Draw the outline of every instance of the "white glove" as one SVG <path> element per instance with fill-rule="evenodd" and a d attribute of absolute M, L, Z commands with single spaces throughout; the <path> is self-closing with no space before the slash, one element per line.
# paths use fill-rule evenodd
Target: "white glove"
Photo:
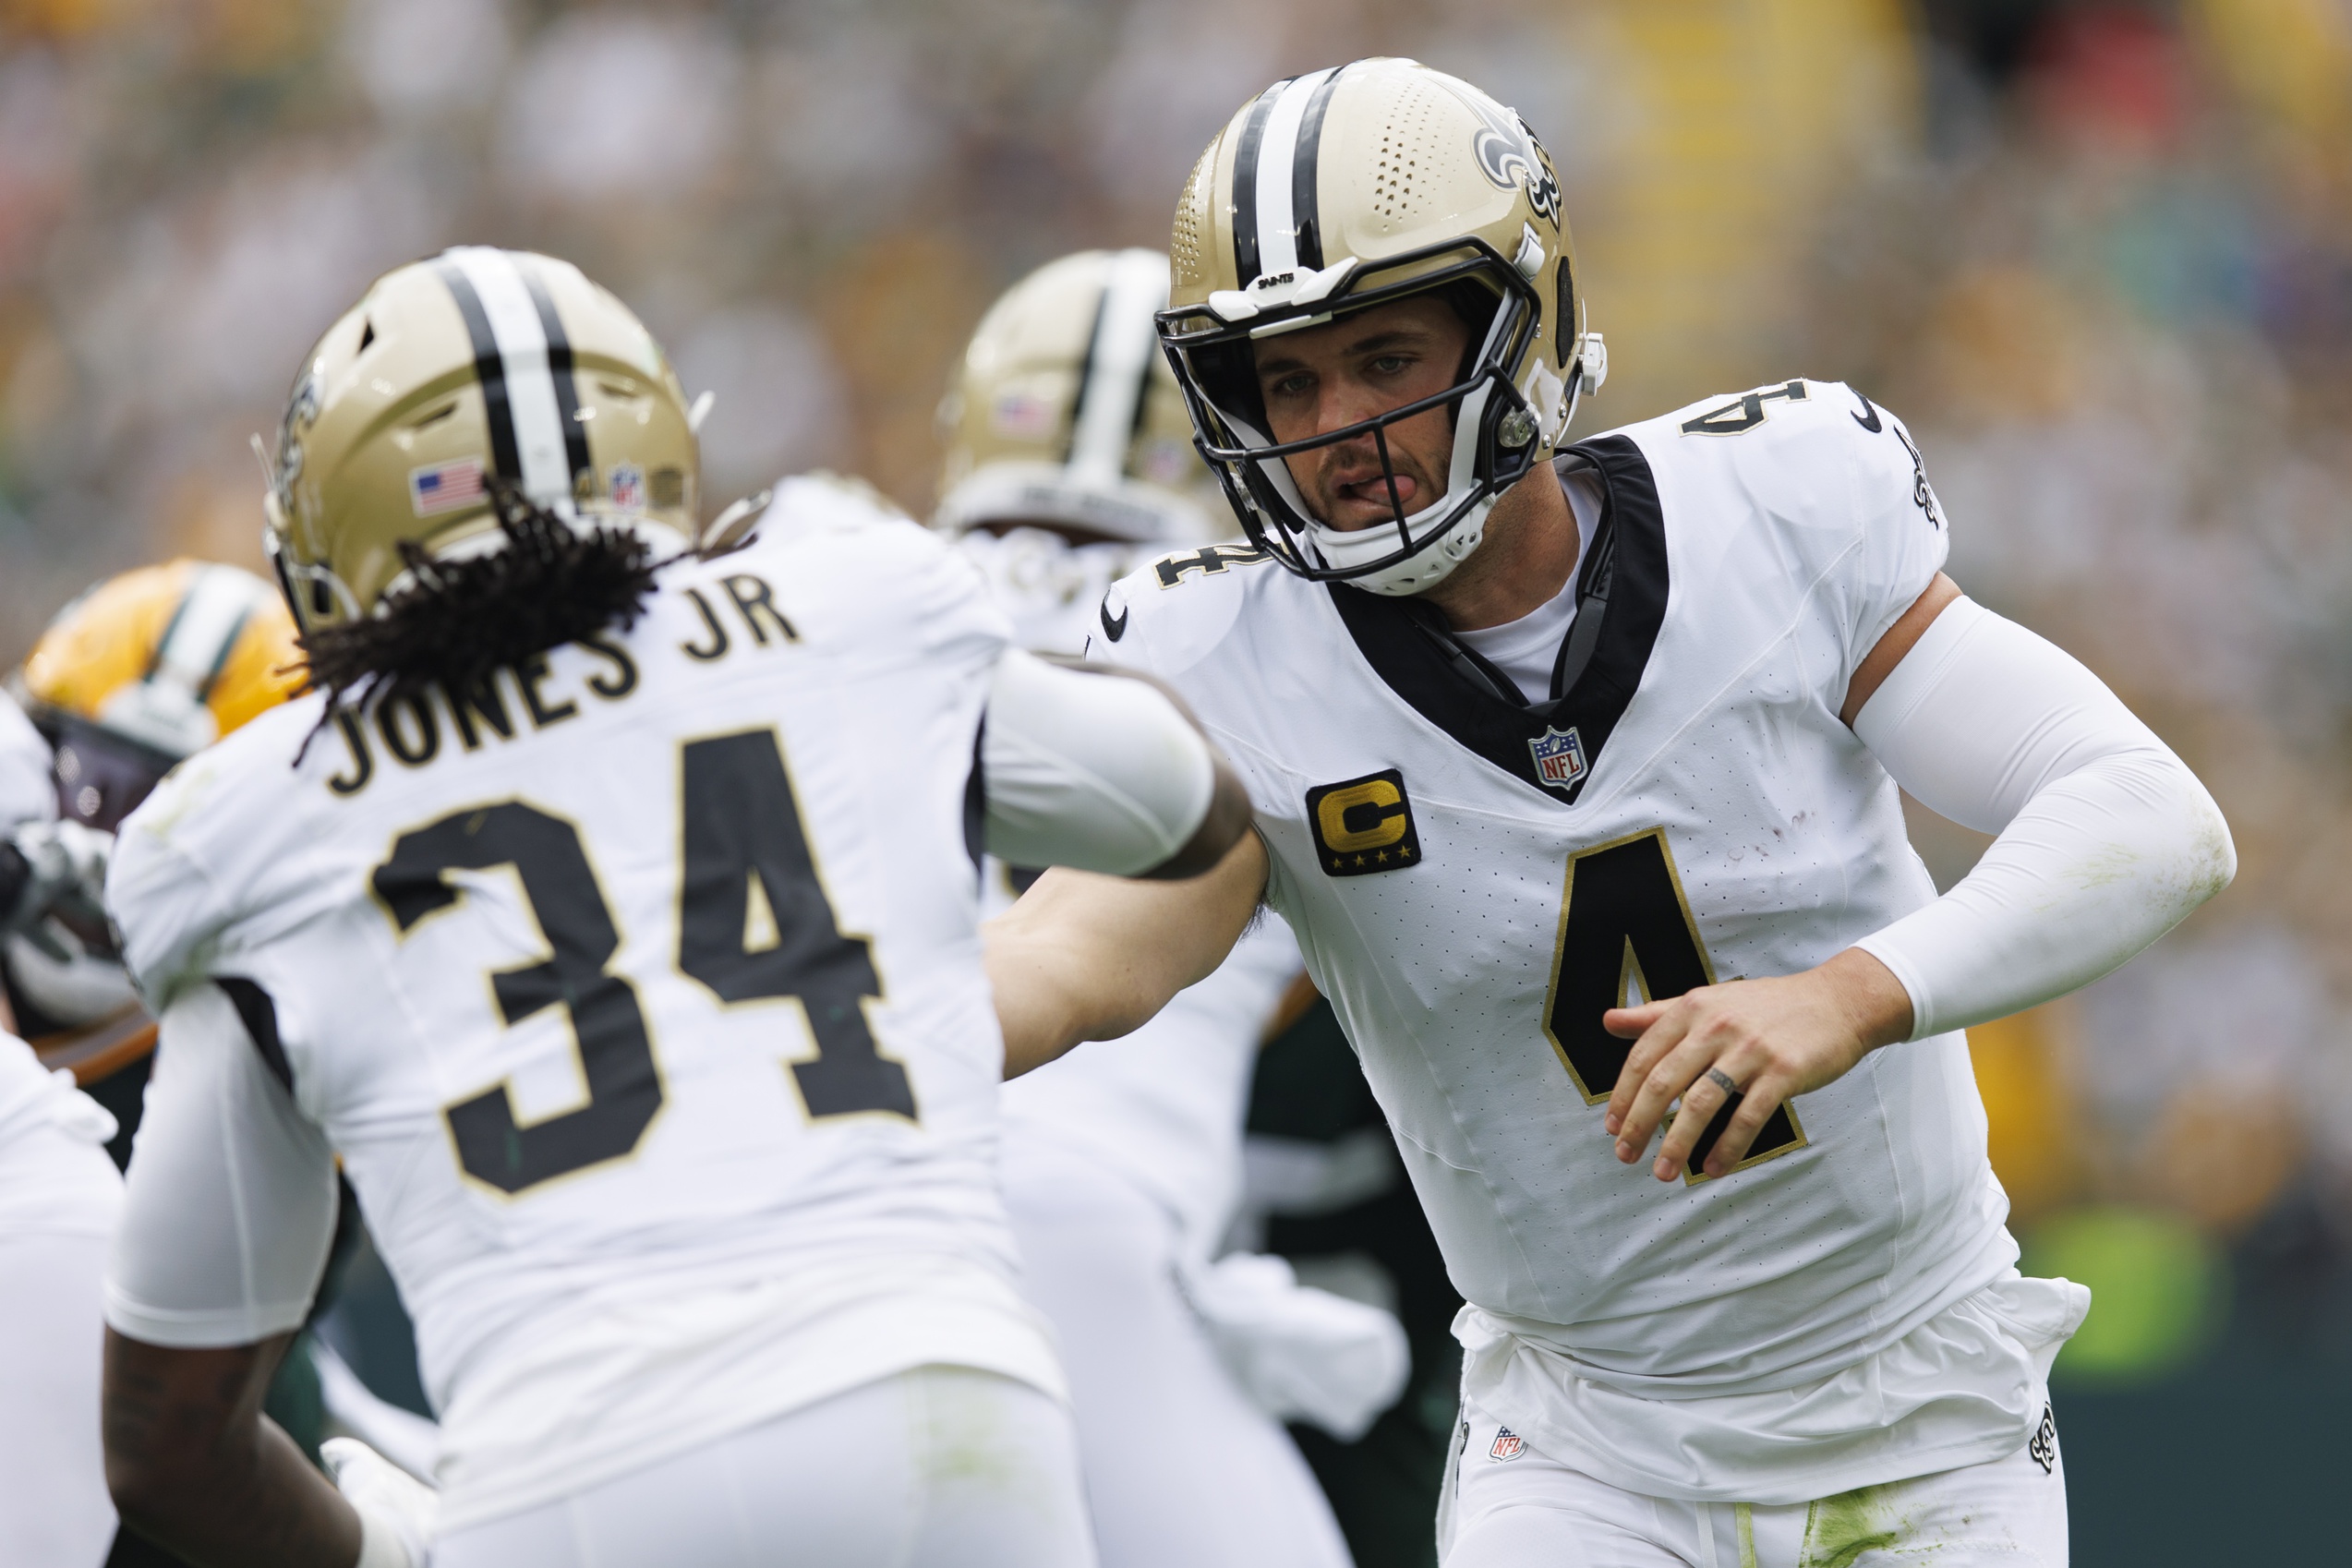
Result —
<path fill-rule="evenodd" d="M 428 1568 L 439 1508 L 439 1494 L 356 1439 L 334 1438 L 321 1443 L 320 1454 L 341 1492 L 361 1517 L 363 1531 L 361 1552 L 354 1568 Z"/>
<path fill-rule="evenodd" d="M 1276 1419 L 1308 1421 L 1343 1441 L 1354 1441 L 1400 1396 L 1410 1372 L 1410 1346 L 1393 1313 L 1298 1283 L 1287 1260 L 1273 1256 L 1237 1253 L 1188 1272 L 1182 1283 L 1221 1359 L 1252 1403 Z"/>

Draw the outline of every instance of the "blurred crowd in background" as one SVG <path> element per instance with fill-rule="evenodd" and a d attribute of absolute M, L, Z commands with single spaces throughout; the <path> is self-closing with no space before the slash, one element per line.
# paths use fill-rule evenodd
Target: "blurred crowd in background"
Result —
<path fill-rule="evenodd" d="M 1163 245 L 1188 165 L 1236 104 L 1278 76 L 1368 54 L 1406 54 L 1474 79 L 1519 109 L 1556 157 L 1612 380 L 1578 418 L 1588 431 L 1791 374 L 1851 381 L 1912 424 L 1953 525 L 1951 570 L 1969 592 L 2063 645 L 2107 678 L 2206 778 L 2237 834 L 2237 885 L 2147 956 L 2073 1001 L 1976 1032 L 1978 1069 L 2032 1267 L 2091 1279 L 2102 1302 L 2063 1367 L 2080 1382 L 2159 1377 L 2231 1338 L 2312 1366 L 2352 1367 L 2352 6 L 2347 0 L 2179 0 L 2172 5 L 1979 0 L 0 0 L 0 661 L 14 662 L 61 601 L 103 573 L 179 551 L 260 567 L 254 432 L 271 430 L 305 345 L 380 270 L 462 240 L 561 253 L 630 300 L 671 350 L 688 392 L 718 394 L 704 435 L 710 506 L 807 465 L 860 473 L 921 516 L 934 501 L 936 403 L 969 329 L 994 293 L 1039 262 L 1081 246 Z M 1921 814 L 1915 837 L 1940 882 L 1961 874 L 1983 840 Z"/>

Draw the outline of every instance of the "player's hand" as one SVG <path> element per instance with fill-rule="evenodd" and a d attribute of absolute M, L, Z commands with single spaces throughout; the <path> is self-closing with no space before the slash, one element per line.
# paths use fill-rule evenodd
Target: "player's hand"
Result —
<path fill-rule="evenodd" d="M 0 935 L 21 933 L 58 962 L 69 962 L 73 955 L 42 926 L 49 918 L 60 919 L 78 935 L 102 935 L 107 931 L 103 887 L 115 836 L 69 820 L 24 825 L 5 839 L 8 875 L 0 878 L 17 889 L 5 909 L 0 907 Z"/>
<path fill-rule="evenodd" d="M 430 1559 L 430 1543 L 438 1524 L 439 1494 L 358 1440 L 336 1437 L 321 1443 L 320 1453 L 340 1492 L 361 1516 L 363 1534 L 361 1555 L 355 1568 L 424 1568 Z"/>
<path fill-rule="evenodd" d="M 1680 1177 L 1697 1142 L 1732 1092 L 1720 1080 L 1735 1085 L 1742 1102 L 1703 1164 L 1706 1175 L 1719 1176 L 1737 1166 L 1766 1121 L 1788 1098 L 1832 1083 L 1878 1045 L 1907 1038 L 1912 1027 L 1912 1005 L 1900 982 L 1876 958 L 1850 948 L 1819 967 L 1798 975 L 1708 985 L 1671 999 L 1605 1012 L 1603 1025 L 1613 1035 L 1636 1040 L 1609 1102 L 1603 1127 L 1617 1139 L 1616 1156 L 1628 1164 L 1639 1158 L 1674 1102 L 1682 1101 L 1652 1166 L 1658 1181 Z"/>

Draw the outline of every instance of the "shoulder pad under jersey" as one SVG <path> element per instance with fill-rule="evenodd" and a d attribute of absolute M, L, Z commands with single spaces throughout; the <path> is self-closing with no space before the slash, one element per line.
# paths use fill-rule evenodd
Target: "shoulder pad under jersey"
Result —
<path fill-rule="evenodd" d="M 1251 544 L 1234 542 L 1173 550 L 1152 561 L 1112 585 L 1101 603 L 1089 641 L 1089 657 L 1168 674 L 1179 673 L 1210 653 L 1230 632 L 1247 598 L 1300 591 L 1320 593 L 1324 590 L 1293 576 Z"/>
<path fill-rule="evenodd" d="M 332 730 L 312 738 L 326 699 L 316 692 L 271 710 L 175 767 L 120 827 L 107 874 L 106 904 L 123 944 L 125 966 L 152 1008 L 161 1010 L 189 980 L 205 977 L 216 959 L 246 940 L 292 927 L 313 913 L 292 864 L 315 837 L 306 829 L 312 813 L 332 798 L 324 782 L 344 761 Z"/>
<path fill-rule="evenodd" d="M 662 580 L 666 590 L 724 578 L 730 572 L 758 571 L 778 589 L 779 601 L 793 600 L 812 621 L 880 628 L 886 642 L 914 648 L 938 648 L 972 632 L 1001 645 L 1011 633 L 988 598 L 981 575 L 949 539 L 912 520 L 863 483 L 816 474 L 788 478 L 776 485 L 765 512 L 736 546 L 705 558 L 687 558 Z"/>
<path fill-rule="evenodd" d="M 1833 549 L 1842 549 L 1858 528 L 1906 520 L 1941 535 L 1946 519 L 1927 480 L 1919 446 L 1898 417 L 1848 384 L 1797 379 L 1697 402 L 1619 432 L 1634 440 L 1656 470 L 1663 491 L 1726 487 L 1749 505 L 1799 533 L 1810 533 Z M 1708 505 L 1703 494 L 1687 494 L 1685 504 Z"/>

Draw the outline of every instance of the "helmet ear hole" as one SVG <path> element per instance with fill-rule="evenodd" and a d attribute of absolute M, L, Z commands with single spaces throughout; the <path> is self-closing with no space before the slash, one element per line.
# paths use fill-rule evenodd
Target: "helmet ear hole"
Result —
<path fill-rule="evenodd" d="M 375 340 L 376 335 L 373 330 L 372 320 L 363 320 L 363 331 L 356 353 L 364 354 Z"/>
<path fill-rule="evenodd" d="M 331 613 L 335 607 L 330 587 L 323 578 L 314 576 L 309 583 L 312 613 L 322 616 Z"/>

